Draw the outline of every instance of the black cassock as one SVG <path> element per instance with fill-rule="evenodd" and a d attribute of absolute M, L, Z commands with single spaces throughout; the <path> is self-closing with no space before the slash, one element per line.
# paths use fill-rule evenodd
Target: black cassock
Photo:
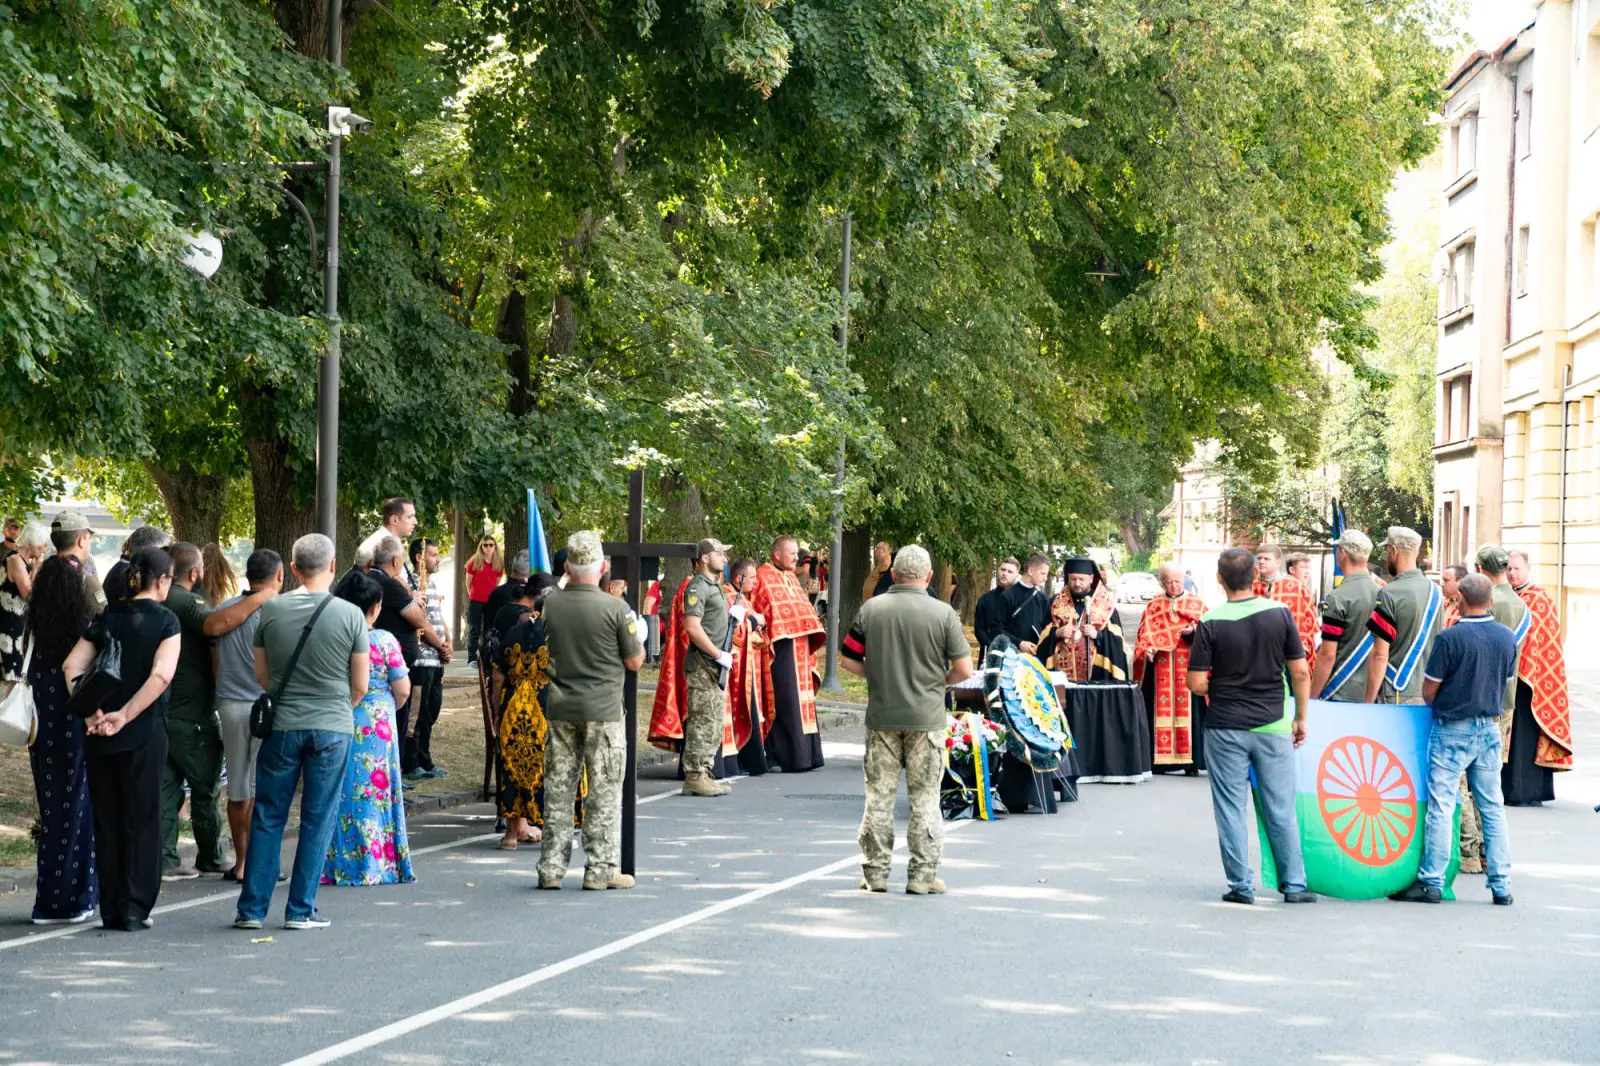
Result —
<path fill-rule="evenodd" d="M 974 612 L 974 631 L 981 651 L 985 651 L 996 636 L 1006 632 L 1011 611 L 1006 598 L 1007 589 L 996 588 L 987 592 L 979 599 Z"/>
<path fill-rule="evenodd" d="M 1026 642 L 1039 645 L 1038 657 L 1047 662 L 1049 649 L 1054 643 L 1048 632 L 1051 621 L 1050 598 L 1044 591 L 1026 585 L 1019 581 L 1004 592 L 1004 607 L 1006 615 L 1002 630 L 1018 645 Z"/>

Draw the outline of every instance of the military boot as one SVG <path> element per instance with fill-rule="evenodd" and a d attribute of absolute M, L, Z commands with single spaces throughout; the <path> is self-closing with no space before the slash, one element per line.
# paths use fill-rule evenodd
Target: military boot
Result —
<path fill-rule="evenodd" d="M 708 774 L 702 771 L 687 772 L 681 794 L 689 796 L 714 797 L 725 795 L 732 791 L 727 786 L 719 784 Z"/>
<path fill-rule="evenodd" d="M 586 872 L 582 884 L 583 890 L 598 891 L 613 889 L 632 889 L 635 884 L 635 879 L 630 875 L 616 873 L 606 882 L 593 877 Z"/>
<path fill-rule="evenodd" d="M 940 879 L 936 877 L 929 879 L 909 880 L 906 887 L 906 893 L 917 895 L 931 895 L 944 894 L 946 890 L 945 883 Z"/>

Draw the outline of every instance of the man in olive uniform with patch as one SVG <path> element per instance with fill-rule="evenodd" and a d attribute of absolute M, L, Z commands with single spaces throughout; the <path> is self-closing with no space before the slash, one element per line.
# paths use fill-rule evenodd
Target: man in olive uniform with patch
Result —
<path fill-rule="evenodd" d="M 1374 638 L 1363 703 L 1422 705 L 1423 668 L 1442 625 L 1444 594 L 1416 566 L 1422 543 L 1421 535 L 1408 527 L 1390 526 L 1384 545 L 1387 566 L 1394 577 L 1380 592 L 1366 624 Z"/>
<path fill-rule="evenodd" d="M 687 695 L 683 734 L 682 760 L 685 777 L 682 795 L 705 797 L 723 796 L 732 790 L 715 780 L 713 774 L 714 761 L 723 742 L 727 695 L 723 686 L 722 671 L 731 668 L 733 659 L 728 644 L 731 621 L 721 582 L 726 560 L 727 545 L 709 537 L 698 542 L 695 572 L 684 592 L 683 623 L 689 642 L 683 666 Z"/>
<path fill-rule="evenodd" d="M 599 586 L 605 563 L 599 536 L 590 530 L 569 537 L 565 567 L 567 586 L 550 594 L 542 610 L 550 665 L 543 709 L 550 724 L 545 755 L 546 822 L 538 867 L 538 888 L 560 890 L 571 857 L 574 805 L 581 774 L 587 770 L 588 790 L 583 823 L 583 844 L 586 860 L 582 887 L 587 890 L 633 888 L 634 878 L 618 872 L 621 824 L 621 796 L 627 753 L 623 708 L 623 687 L 627 671 L 638 671 L 644 659 L 640 628 L 624 601 L 605 594 Z"/>
<path fill-rule="evenodd" d="M 943 834 L 938 800 L 945 753 L 946 715 L 944 700 L 947 687 L 973 675 L 972 653 L 955 610 L 926 593 L 933 569 L 927 551 L 911 544 L 898 551 L 890 568 L 894 583 L 888 591 L 864 604 L 842 646 L 843 668 L 867 680 L 865 776 L 865 810 L 858 837 L 864 858 L 861 889 L 876 892 L 886 892 L 894 841 L 893 812 L 901 769 L 905 769 L 910 815 L 907 840 L 910 855 L 906 892 L 918 895 L 943 894 L 946 885 L 937 877 Z"/>
<path fill-rule="evenodd" d="M 1328 593 L 1320 606 L 1322 643 L 1317 647 L 1310 688 L 1318 699 L 1341 702 L 1361 702 L 1366 695 L 1368 665 L 1375 639 L 1366 625 L 1378 601 L 1379 588 L 1368 567 L 1373 545 L 1369 537 L 1360 530 L 1346 530 L 1335 546 L 1342 581 Z"/>

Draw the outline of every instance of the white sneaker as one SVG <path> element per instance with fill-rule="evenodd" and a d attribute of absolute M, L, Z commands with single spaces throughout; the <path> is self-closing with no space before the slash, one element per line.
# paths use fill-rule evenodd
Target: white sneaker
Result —
<path fill-rule="evenodd" d="M 287 919 L 284 924 L 284 930 L 308 930 L 325 928 L 331 925 L 331 921 L 323 916 L 318 912 L 313 912 L 310 916 L 298 919 Z"/>
<path fill-rule="evenodd" d="M 90 908 L 74 916 L 65 918 L 31 918 L 31 924 L 38 926 L 75 925 L 83 923 L 92 918 L 95 912 L 94 908 Z"/>

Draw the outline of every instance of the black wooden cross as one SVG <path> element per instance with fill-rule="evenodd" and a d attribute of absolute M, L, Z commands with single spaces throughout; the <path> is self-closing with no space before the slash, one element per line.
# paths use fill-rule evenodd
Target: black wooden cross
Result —
<path fill-rule="evenodd" d="M 630 476 L 628 509 L 626 520 L 626 542 L 605 542 L 602 549 L 612 561 L 621 560 L 630 604 L 643 605 L 640 593 L 643 560 L 647 558 L 694 558 L 697 552 L 697 544 L 667 543 L 644 543 L 643 538 L 643 470 L 634 470 Z M 638 675 L 630 670 L 625 677 L 624 698 L 626 742 L 626 759 L 622 798 L 621 873 L 635 875 L 636 810 L 638 722 Z M 641 628 L 641 642 L 645 630 Z"/>

